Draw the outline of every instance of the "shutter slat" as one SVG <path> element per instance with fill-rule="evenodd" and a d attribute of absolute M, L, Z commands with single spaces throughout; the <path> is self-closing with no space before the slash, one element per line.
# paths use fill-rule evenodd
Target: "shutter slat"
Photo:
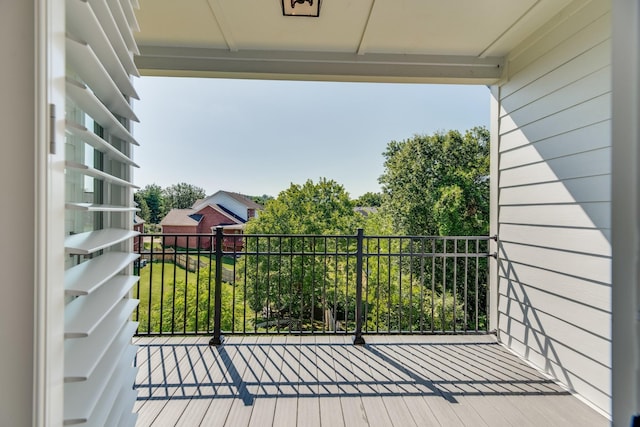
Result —
<path fill-rule="evenodd" d="M 80 426 L 94 427 L 116 426 L 116 424 L 111 424 L 107 422 L 109 416 L 112 409 L 118 405 L 118 400 L 127 397 L 128 392 L 133 389 L 135 378 L 136 369 L 132 365 L 136 350 L 135 346 L 129 346 L 123 356 L 119 369 L 123 369 L 121 376 L 117 379 L 113 379 L 109 382 L 95 408 L 87 422 Z M 127 367 L 127 360 L 130 360 Z"/>
<path fill-rule="evenodd" d="M 65 382 L 74 382 L 85 381 L 92 376 L 96 368 L 106 353 L 114 348 L 122 349 L 129 344 L 138 326 L 137 322 L 126 321 L 137 305 L 136 300 L 127 300 L 119 303 L 117 307 L 101 325 L 87 338 L 65 340 L 65 351 L 68 355 L 65 359 L 65 365 L 64 378 Z"/>
<path fill-rule="evenodd" d="M 71 121 L 66 121 L 66 130 L 72 135 L 77 137 L 90 145 L 97 150 L 103 153 L 113 159 L 138 168 L 139 166 L 135 162 L 95 133 L 89 131 L 83 126 Z"/>
<path fill-rule="evenodd" d="M 132 238 L 140 234 L 136 231 L 123 229 L 109 228 L 72 235 L 65 237 L 65 248 L 68 253 L 80 255 L 87 255 L 112 246 Z"/>
<path fill-rule="evenodd" d="M 125 42 L 129 50 L 136 55 L 140 54 L 137 44 L 135 40 L 131 29 L 128 24 L 127 20 L 119 0 L 107 0 L 108 5 Z"/>
<path fill-rule="evenodd" d="M 125 206 L 107 205 L 88 203 L 83 203 L 67 202 L 65 206 L 68 209 L 85 211 L 92 212 L 135 212 L 139 211 L 139 208 Z"/>
<path fill-rule="evenodd" d="M 122 7 L 128 22 L 129 26 L 133 31 L 138 32 L 140 31 L 139 25 L 136 18 L 133 8 L 133 6 L 129 0 L 120 0 Z"/>
<path fill-rule="evenodd" d="M 68 425 L 85 423 L 90 421 L 99 401 L 104 405 L 112 405 L 117 392 L 122 384 L 130 378 L 132 387 L 135 379 L 136 369 L 132 367 L 133 357 L 129 358 L 131 354 L 135 355 L 135 346 L 133 352 L 129 349 L 134 346 L 127 346 L 126 350 L 119 354 L 109 351 L 98 365 L 92 376 L 85 381 L 79 382 L 65 383 L 64 390 L 65 395 L 64 410 L 64 424 Z"/>
<path fill-rule="evenodd" d="M 65 294 L 74 296 L 91 294 L 106 282 L 137 259 L 139 255 L 133 253 L 117 252 L 108 252 L 100 256 L 75 266 L 67 270 L 65 274 Z"/>
<path fill-rule="evenodd" d="M 129 132 L 104 105 L 100 101 L 97 97 L 82 84 L 76 81 L 67 80 L 66 88 L 68 97 L 77 105 L 111 134 L 125 141 L 136 145 L 140 145 L 138 143 Z"/>
<path fill-rule="evenodd" d="M 117 425 L 120 427 L 135 427 L 137 423 L 138 415 L 137 413 L 130 412 L 128 413 L 124 413 L 119 422 Z M 136 393 L 136 397 L 137 399 L 137 395 Z"/>
<path fill-rule="evenodd" d="M 124 425 L 119 421 L 122 420 L 125 414 L 130 415 L 133 409 L 133 404 L 136 400 L 138 395 L 137 391 L 130 386 L 125 385 L 118 395 L 113 407 L 103 425 L 106 426 L 120 426 Z"/>
<path fill-rule="evenodd" d="M 102 171 L 86 165 L 72 162 L 66 162 L 65 165 L 67 169 L 74 170 L 84 175 L 94 177 L 109 183 L 116 184 L 125 187 L 136 188 L 140 188 L 129 181 L 124 179 L 119 178 Z"/>
<path fill-rule="evenodd" d="M 139 276 L 116 275 L 97 290 L 90 295 L 80 296 L 68 304 L 65 313 L 65 323 L 64 334 L 65 338 L 77 338 L 86 337 L 94 331 L 99 325 L 102 320 L 107 317 L 111 311 L 128 293 L 135 283 L 139 280 Z"/>
<path fill-rule="evenodd" d="M 92 48 L 122 93 L 133 98 L 140 99 L 128 75 L 111 45 L 96 16 L 89 4 L 81 0 L 66 0 L 67 31 L 73 35 L 79 40 L 88 43 Z"/>
<path fill-rule="evenodd" d="M 113 48 L 121 63 L 129 74 L 139 77 L 139 74 L 132 57 L 121 34 L 117 24 L 109 8 L 104 0 L 88 0 L 103 30 L 107 36 Z"/>
<path fill-rule="evenodd" d="M 128 102 L 122 95 L 114 82 L 89 45 L 72 39 L 67 36 L 66 43 L 66 53 L 69 64 L 74 70 L 91 89 L 100 101 L 108 108 L 121 116 L 137 122 L 139 121 Z"/>

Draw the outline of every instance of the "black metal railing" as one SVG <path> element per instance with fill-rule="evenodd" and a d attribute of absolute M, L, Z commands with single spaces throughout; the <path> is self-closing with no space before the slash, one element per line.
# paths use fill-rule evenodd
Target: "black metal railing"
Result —
<path fill-rule="evenodd" d="M 259 235 L 225 234 L 220 227 L 213 235 L 145 234 L 137 237 L 135 246 L 140 255 L 135 267 L 140 277 L 133 296 L 141 301 L 134 316 L 139 323 L 137 335 L 213 334 L 212 344 L 220 344 L 222 334 L 343 333 L 356 335 L 356 342 L 362 342 L 362 334 L 486 333 L 488 328 L 488 274 L 489 236 L 442 237 L 420 236 L 365 236 L 360 229 L 356 235 Z"/>

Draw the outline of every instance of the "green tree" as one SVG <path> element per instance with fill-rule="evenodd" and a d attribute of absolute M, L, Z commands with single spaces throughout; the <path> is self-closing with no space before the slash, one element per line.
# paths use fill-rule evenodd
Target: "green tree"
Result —
<path fill-rule="evenodd" d="M 265 205 L 267 201 L 274 199 L 274 197 L 266 194 L 264 194 L 260 196 L 248 196 L 249 199 L 261 205 Z"/>
<path fill-rule="evenodd" d="M 483 127 L 477 127 L 463 133 L 453 130 L 446 132 L 437 132 L 429 136 L 417 136 L 400 142 L 390 141 L 385 152 L 385 171 L 379 179 L 385 196 L 383 206 L 393 218 L 396 232 L 417 235 L 476 235 L 489 233 L 489 131 Z"/>
<path fill-rule="evenodd" d="M 159 223 L 166 213 L 166 206 L 162 188 L 156 184 L 150 184 L 139 190 L 136 194 L 139 200 L 144 200 L 149 210 L 149 215 L 148 222 L 155 224 Z"/>
<path fill-rule="evenodd" d="M 142 196 L 141 192 L 135 192 L 134 195 L 134 201 L 136 202 L 137 206 L 140 210 L 137 215 L 142 218 L 146 222 L 150 222 L 150 210 L 147 204 L 146 199 Z"/>
<path fill-rule="evenodd" d="M 186 209 L 192 207 L 192 206 L 196 200 L 206 197 L 205 189 L 182 182 L 170 186 L 163 190 L 163 193 L 167 210 L 175 208 L 178 209 Z"/>
<path fill-rule="evenodd" d="M 378 207 L 382 206 L 382 200 L 383 196 L 382 193 L 367 192 L 362 195 L 354 201 L 354 206 L 367 207 Z"/>
<path fill-rule="evenodd" d="M 364 218 L 353 210 L 353 204 L 343 186 L 332 180 L 321 178 L 318 182 L 308 181 L 302 185 L 293 184 L 275 199 L 269 200 L 258 218 L 251 220 L 246 227 L 246 234 L 272 235 L 277 234 L 298 236 L 246 237 L 247 252 L 257 254 L 243 257 L 236 271 L 245 271 L 246 295 L 253 316 L 255 328 L 285 327 L 294 330 L 308 330 L 321 327 L 319 322 L 328 314 L 323 311 L 328 306 L 327 301 L 332 300 L 333 316 L 353 322 L 354 290 L 353 284 L 347 291 L 346 282 L 353 283 L 355 272 L 352 265 L 347 275 L 345 271 L 346 256 L 336 256 L 333 262 L 318 254 L 355 252 L 355 235 Z M 260 255 L 268 252 L 284 254 L 280 256 Z M 341 235 L 350 237 L 337 237 L 323 238 L 322 235 Z"/>
<path fill-rule="evenodd" d="M 282 191 L 277 198 L 267 201 L 265 208 L 256 219 L 249 222 L 246 228 L 246 234 L 316 234 L 320 235 L 335 234 L 355 234 L 359 224 L 359 217 L 353 210 L 354 206 L 343 186 L 332 180 L 321 177 L 317 183 L 307 180 L 303 185 L 293 184 L 286 190 Z"/>

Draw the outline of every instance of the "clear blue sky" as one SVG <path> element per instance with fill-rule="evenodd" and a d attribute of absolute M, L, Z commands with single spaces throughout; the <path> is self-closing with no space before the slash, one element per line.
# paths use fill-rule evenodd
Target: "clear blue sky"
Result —
<path fill-rule="evenodd" d="M 141 122 L 134 125 L 134 135 L 141 145 L 135 149 L 135 160 L 142 167 L 135 170 L 134 181 L 141 187 L 153 183 L 165 187 L 182 181 L 204 188 L 208 195 L 220 189 L 254 195 L 268 194 L 274 196 L 294 183 L 325 177 L 341 183 L 353 198 L 369 191 L 381 191 L 377 180 L 383 171 L 383 153 L 389 141 L 407 139 L 414 135 L 452 129 L 465 130 L 478 125 L 489 126 L 489 89 L 483 86 L 302 82 L 151 77 L 142 77 L 135 82 L 141 99 L 135 102 L 135 110 Z"/>

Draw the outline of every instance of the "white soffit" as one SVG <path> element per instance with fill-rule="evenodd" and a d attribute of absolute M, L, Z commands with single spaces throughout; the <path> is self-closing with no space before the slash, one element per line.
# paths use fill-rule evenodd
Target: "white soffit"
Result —
<path fill-rule="evenodd" d="M 319 18 L 282 16 L 280 0 L 141 0 L 137 16 L 141 31 L 135 36 L 142 55 L 136 59 L 142 74 L 228 77 L 387 81 L 495 83 L 501 76 L 504 57 L 516 46 L 571 2 L 567 0 L 323 0 Z M 377 69 L 369 68 L 371 63 L 377 64 Z"/>

